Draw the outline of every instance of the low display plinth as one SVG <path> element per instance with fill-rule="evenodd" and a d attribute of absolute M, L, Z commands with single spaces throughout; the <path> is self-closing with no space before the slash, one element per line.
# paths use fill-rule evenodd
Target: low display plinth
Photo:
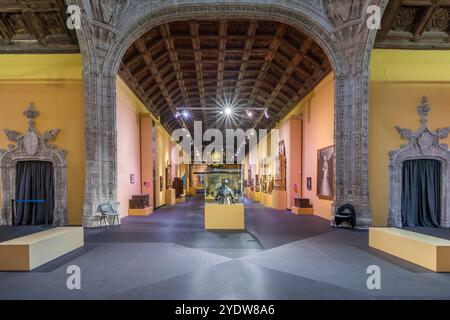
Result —
<path fill-rule="evenodd" d="M 205 229 L 212 230 L 241 230 L 245 229 L 244 208 L 244 204 L 241 203 L 228 205 L 224 204 L 210 203 L 205 203 Z"/>
<path fill-rule="evenodd" d="M 172 205 L 176 204 L 175 191 L 175 189 L 169 188 L 170 189 L 166 189 L 165 194 L 165 204 L 168 205 Z"/>
<path fill-rule="evenodd" d="M 186 202 L 186 198 L 184 197 L 180 197 L 182 198 L 176 198 L 176 203 L 182 203 Z"/>
<path fill-rule="evenodd" d="M 422 266 L 435 272 L 450 272 L 450 241 L 448 240 L 396 228 L 369 228 L 369 246 L 415 264 Z"/>
<path fill-rule="evenodd" d="M 133 209 L 129 209 L 128 211 L 128 215 L 131 216 L 147 216 L 153 213 L 153 208 L 151 207 L 145 207 L 147 208 Z"/>
<path fill-rule="evenodd" d="M 273 198 L 272 194 L 262 193 L 261 194 L 261 204 L 262 204 L 269 207 L 273 207 Z"/>
<path fill-rule="evenodd" d="M 278 210 L 286 210 L 287 208 L 287 191 L 275 190 L 273 190 L 272 193 L 272 203 L 271 207 Z"/>
<path fill-rule="evenodd" d="M 255 190 L 254 195 L 254 199 L 252 199 L 256 202 L 261 202 L 261 194 L 263 193 L 259 192 L 256 192 Z"/>
<path fill-rule="evenodd" d="M 84 242 L 83 227 L 57 227 L 0 243 L 0 271 L 29 271 L 74 250 L 83 246 Z"/>
<path fill-rule="evenodd" d="M 314 212 L 313 208 L 299 208 L 294 206 L 291 208 L 291 212 L 298 215 L 310 215 L 314 214 Z"/>

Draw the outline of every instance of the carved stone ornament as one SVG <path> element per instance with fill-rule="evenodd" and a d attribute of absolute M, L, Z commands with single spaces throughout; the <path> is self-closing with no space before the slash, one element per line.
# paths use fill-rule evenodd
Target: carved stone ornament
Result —
<path fill-rule="evenodd" d="M 128 0 L 91 0 L 92 10 L 93 8 L 93 14 L 96 20 L 111 26 L 114 27 L 117 25 L 120 16 L 124 13 L 128 6 L 130 1 Z"/>
<path fill-rule="evenodd" d="M 418 111 L 421 125 L 418 131 L 414 132 L 410 129 L 395 127 L 403 139 L 407 140 L 407 144 L 401 145 L 400 149 L 390 152 L 389 169 L 389 200 L 388 225 L 394 227 L 402 227 L 401 211 L 402 189 L 402 173 L 403 163 L 408 160 L 425 159 L 436 160 L 441 163 L 441 217 L 440 226 L 450 228 L 450 151 L 446 144 L 440 144 L 439 140 L 447 137 L 450 132 L 450 127 L 438 129 L 433 133 L 428 127 L 428 116 L 431 110 L 426 97 L 422 97 L 422 102 L 418 107 Z"/>
<path fill-rule="evenodd" d="M 32 103 L 23 114 L 28 119 L 29 129 L 23 134 L 16 131 L 5 129 L 4 131 L 8 139 L 16 144 L 10 144 L 8 150 L 0 149 L 0 166 L 2 181 L 2 210 L 0 216 L 0 225 L 11 225 L 13 220 L 12 215 L 11 200 L 15 199 L 16 187 L 16 173 L 17 163 L 21 161 L 47 161 L 53 163 L 54 177 L 54 196 L 55 206 L 53 214 L 53 224 L 57 226 L 65 225 L 67 218 L 67 192 L 66 151 L 59 149 L 54 145 L 48 143 L 55 139 L 59 132 L 59 129 L 53 129 L 45 132 L 41 135 L 36 129 L 34 120 L 40 115 Z"/>
<path fill-rule="evenodd" d="M 336 27 L 339 26 L 356 18 L 360 18 L 362 6 L 361 0 L 324 0 L 325 11 L 332 22 Z"/>

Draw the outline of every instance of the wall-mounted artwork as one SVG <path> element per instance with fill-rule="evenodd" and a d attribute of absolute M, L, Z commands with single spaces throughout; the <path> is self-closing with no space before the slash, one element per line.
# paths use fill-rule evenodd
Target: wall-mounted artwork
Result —
<path fill-rule="evenodd" d="M 307 190 L 310 191 L 312 190 L 312 179 L 311 177 L 307 177 L 306 184 Z"/>
<path fill-rule="evenodd" d="M 130 174 L 130 184 L 134 184 L 135 182 L 135 174 Z"/>
<path fill-rule="evenodd" d="M 335 146 L 330 146 L 325 148 L 318 150 L 317 155 L 317 196 L 322 199 L 328 199 L 332 200 L 334 196 L 334 168 Z"/>
<path fill-rule="evenodd" d="M 164 183 L 163 178 L 164 177 L 160 176 L 160 191 L 163 191 L 164 187 Z"/>

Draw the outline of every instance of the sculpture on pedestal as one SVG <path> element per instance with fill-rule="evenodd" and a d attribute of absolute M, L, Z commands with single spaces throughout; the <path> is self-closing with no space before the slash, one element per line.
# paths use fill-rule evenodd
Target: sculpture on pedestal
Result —
<path fill-rule="evenodd" d="M 284 140 L 283 140 L 279 142 L 279 154 L 276 159 L 276 169 L 274 187 L 275 190 L 285 191 L 286 189 L 286 155 L 285 144 Z"/>
<path fill-rule="evenodd" d="M 170 189 L 172 186 L 172 165 L 169 160 L 168 162 L 167 160 L 166 171 L 166 189 Z"/>

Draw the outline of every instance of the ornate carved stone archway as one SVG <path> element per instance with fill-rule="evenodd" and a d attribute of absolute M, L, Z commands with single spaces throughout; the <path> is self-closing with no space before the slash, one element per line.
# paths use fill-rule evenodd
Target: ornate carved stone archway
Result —
<path fill-rule="evenodd" d="M 436 130 L 436 132 L 431 132 L 427 126 L 428 120 L 428 115 L 431 109 L 425 96 L 418 108 L 418 112 L 420 116 L 421 127 L 415 133 L 408 129 L 396 127 L 403 139 L 409 140 L 407 144 L 401 146 L 400 149 L 390 152 L 389 171 L 389 198 L 388 225 L 395 227 L 402 227 L 402 220 L 401 216 L 402 204 L 402 170 L 404 162 L 408 160 L 428 159 L 437 160 L 441 163 L 441 216 L 440 227 L 450 227 L 450 151 L 447 145 L 439 143 L 440 139 L 446 138 L 450 132 L 450 127 Z"/>
<path fill-rule="evenodd" d="M 47 161 L 53 163 L 54 179 L 54 200 L 53 225 L 62 226 L 66 224 L 67 216 L 67 193 L 66 152 L 49 143 L 55 139 L 60 130 L 54 129 L 46 131 L 41 135 L 37 130 L 35 126 L 35 119 L 40 115 L 32 103 L 23 114 L 28 119 L 29 129 L 23 134 L 13 130 L 4 129 L 9 140 L 16 143 L 15 145 L 11 144 L 8 150 L 4 150 L 0 149 L 0 163 L 1 175 L 3 183 L 2 198 L 2 211 L 0 217 L 0 225 L 11 225 L 13 220 L 12 215 L 11 200 L 16 198 L 16 173 L 17 163 L 21 161 Z"/>
<path fill-rule="evenodd" d="M 336 180 L 334 206 L 350 202 L 358 211 L 357 226 L 366 227 L 371 224 L 368 185 L 368 87 L 370 54 L 377 31 L 366 28 L 367 6 L 374 4 L 379 5 L 383 12 L 388 0 L 351 0 L 347 1 L 317 0 L 275 0 L 268 2 L 264 0 L 245 0 L 232 2 L 225 0 L 176 0 L 156 1 L 132 0 L 112 1 L 110 7 L 97 0 L 84 1 L 78 0 L 68 0 L 68 4 L 76 4 L 83 8 L 81 29 L 77 30 L 84 61 L 86 161 L 86 178 L 84 212 L 84 226 L 93 226 L 93 213 L 100 202 L 116 200 L 116 151 L 115 78 L 121 58 L 127 48 L 142 34 L 161 23 L 175 20 L 195 18 L 246 17 L 279 21 L 299 29 L 314 39 L 327 53 L 335 74 L 335 108 Z"/>

